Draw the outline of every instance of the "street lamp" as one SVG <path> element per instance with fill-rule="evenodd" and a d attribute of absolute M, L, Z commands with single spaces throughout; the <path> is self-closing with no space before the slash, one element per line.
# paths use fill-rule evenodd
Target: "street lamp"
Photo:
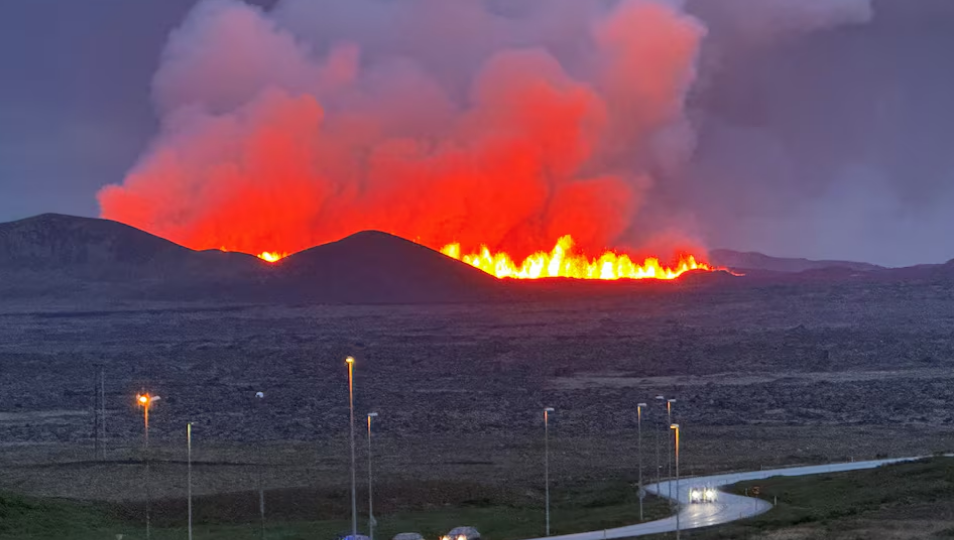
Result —
<path fill-rule="evenodd" d="M 645 492 L 643 486 L 643 479 L 642 475 L 643 471 L 643 466 L 641 428 L 641 424 L 642 408 L 647 407 L 647 403 L 637 403 L 637 410 L 638 442 L 638 483 L 639 513 L 639 519 L 641 523 L 644 519 L 643 506 L 643 501 L 645 497 Z"/>
<path fill-rule="evenodd" d="M 679 540 L 680 536 L 680 501 L 678 500 L 679 496 L 679 452 L 680 428 L 678 424 L 671 424 L 670 429 L 674 431 L 675 451 L 676 477 L 676 495 L 677 499 L 676 504 L 676 539 Z"/>
<path fill-rule="evenodd" d="M 546 532 L 546 536 L 550 536 L 550 504 L 549 481 L 549 454 L 548 431 L 548 421 L 549 413 L 553 413 L 555 409 L 551 407 L 544 408 L 545 438 L 545 496 Z"/>
<path fill-rule="evenodd" d="M 144 415 L 144 449 L 145 471 L 146 509 L 146 536 L 147 540 L 151 537 L 150 515 L 151 511 L 150 474 L 149 443 L 149 411 L 153 403 L 162 399 L 158 396 L 154 396 L 147 393 L 141 393 L 136 396 L 137 405 L 143 409 Z"/>
<path fill-rule="evenodd" d="M 187 424 L 187 486 L 188 508 L 188 540 L 193 540 L 192 515 L 192 424 L 191 422 Z"/>
<path fill-rule="evenodd" d="M 349 399 L 350 415 L 351 462 L 352 498 L 352 540 L 357 540 L 357 523 L 356 500 L 356 473 L 355 450 L 354 410 L 353 395 L 353 370 L 355 359 L 350 356 L 345 359 L 348 366 Z"/>
<path fill-rule="evenodd" d="M 670 437 L 669 441 L 670 445 L 668 463 L 668 489 L 670 500 L 672 497 L 672 453 L 673 449 L 672 440 Z M 666 400 L 667 412 L 667 423 L 672 426 L 672 404 L 676 402 L 675 398 Z"/>
<path fill-rule="evenodd" d="M 265 540 L 265 509 L 264 486 L 264 471 L 265 467 L 264 458 L 264 449 L 260 443 L 259 454 L 259 498 L 260 520 L 260 540 Z M 264 403 L 265 393 L 260 391 L 254 395 L 259 402 Z"/>
<path fill-rule="evenodd" d="M 657 486 L 661 486 L 661 469 L 659 447 L 659 432 L 658 428 L 653 430 L 655 442 L 656 472 L 657 472 Z M 665 397 L 662 395 L 657 395 L 654 399 L 663 404 L 665 401 Z"/>
<path fill-rule="evenodd" d="M 372 430 L 372 419 L 378 416 L 378 412 L 372 412 L 367 414 L 368 444 L 368 484 L 369 506 L 369 539 L 374 540 L 374 535 L 375 519 L 373 515 L 373 496 L 372 489 L 373 485 L 372 466 L 372 448 L 371 444 Z"/>

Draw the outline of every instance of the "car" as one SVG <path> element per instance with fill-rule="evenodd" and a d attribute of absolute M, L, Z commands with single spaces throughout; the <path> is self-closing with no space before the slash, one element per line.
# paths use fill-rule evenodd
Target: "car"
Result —
<path fill-rule="evenodd" d="M 445 535 L 441 537 L 441 540 L 480 540 L 480 533 L 473 527 L 463 526 L 454 528 Z"/>
<path fill-rule="evenodd" d="M 717 490 L 711 487 L 705 486 L 690 487 L 689 494 L 690 503 L 714 503 L 717 499 Z"/>
<path fill-rule="evenodd" d="M 353 535 L 350 533 L 341 533 L 335 537 L 335 540 L 370 540 L 369 537 L 361 534 Z"/>

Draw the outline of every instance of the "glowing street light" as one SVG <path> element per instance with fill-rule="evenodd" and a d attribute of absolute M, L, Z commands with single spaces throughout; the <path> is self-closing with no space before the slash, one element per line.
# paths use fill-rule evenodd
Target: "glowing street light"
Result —
<path fill-rule="evenodd" d="M 641 523 L 644 519 L 643 506 L 643 501 L 645 497 L 645 493 L 643 485 L 643 459 L 642 448 L 641 425 L 642 409 L 648 405 L 645 403 L 637 403 L 637 410 L 638 444 L 638 487 L 639 509 L 639 519 Z"/>
<path fill-rule="evenodd" d="M 192 424 L 191 422 L 187 424 L 187 486 L 188 508 L 188 540 L 193 540 L 192 515 Z"/>
<path fill-rule="evenodd" d="M 351 451 L 351 468 L 352 490 L 352 539 L 357 539 L 357 522 L 356 499 L 356 476 L 354 414 L 353 391 L 353 370 L 355 359 L 350 356 L 345 359 L 348 366 L 349 399 L 350 413 L 350 429 Z"/>
<path fill-rule="evenodd" d="M 371 444 L 372 430 L 372 419 L 378 416 L 378 412 L 372 412 L 367 414 L 368 444 L 368 483 L 369 505 L 369 539 L 374 540 L 374 535 L 375 519 L 373 515 L 373 495 L 372 490 L 373 486 L 372 465 L 372 448 Z"/>
<path fill-rule="evenodd" d="M 545 434 L 545 496 L 546 504 L 545 508 L 546 518 L 546 536 L 550 536 L 550 504 L 549 481 L 549 454 L 548 431 L 548 421 L 549 413 L 553 413 L 555 409 L 551 407 L 544 408 Z"/>
<path fill-rule="evenodd" d="M 159 396 L 154 396 L 147 393 L 141 393 L 136 396 L 137 405 L 143 409 L 144 421 L 144 449 L 145 471 L 146 509 L 146 536 L 147 540 L 151 537 L 151 522 L 150 524 L 151 506 L 150 475 L 149 442 L 149 410 L 153 404 L 161 399 Z"/>
<path fill-rule="evenodd" d="M 679 540 L 680 536 L 680 512 L 678 496 L 679 498 L 679 452 L 680 428 L 678 424 L 671 424 L 670 428 L 673 432 L 673 438 L 675 442 L 675 453 L 676 475 L 676 495 L 677 499 L 676 504 L 676 539 Z"/>

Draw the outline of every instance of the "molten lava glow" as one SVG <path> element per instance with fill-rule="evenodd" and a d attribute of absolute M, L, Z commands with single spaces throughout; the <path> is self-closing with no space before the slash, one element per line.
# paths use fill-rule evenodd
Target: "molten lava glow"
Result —
<path fill-rule="evenodd" d="M 482 246 L 479 253 L 462 255 L 460 244 L 456 243 L 446 245 L 440 253 L 469 264 L 499 278 L 533 279 L 553 277 L 584 279 L 616 280 L 621 279 L 654 279 L 671 280 L 690 270 L 714 270 L 710 265 L 698 262 L 693 255 L 683 255 L 675 267 L 663 267 L 657 258 L 648 258 L 638 265 L 627 255 L 606 251 L 599 258 L 589 259 L 584 255 L 573 252 L 574 242 L 571 236 L 567 235 L 559 239 L 556 245 L 550 253 L 538 252 L 524 259 L 519 265 L 506 253 L 491 253 L 487 246 Z"/>
<path fill-rule="evenodd" d="M 288 253 L 284 253 L 272 252 L 264 251 L 256 256 L 261 259 L 270 263 L 276 262 L 288 256 Z"/>

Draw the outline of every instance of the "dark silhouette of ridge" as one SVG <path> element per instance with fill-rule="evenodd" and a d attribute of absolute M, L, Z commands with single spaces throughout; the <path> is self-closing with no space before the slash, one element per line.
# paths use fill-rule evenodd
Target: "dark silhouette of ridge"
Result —
<path fill-rule="evenodd" d="M 480 270 L 421 245 L 390 234 L 377 231 L 363 231 L 334 242 L 309 249 L 287 257 L 276 266 L 283 279 L 278 280 L 302 293 L 349 303 L 458 302 L 488 299 L 505 290 L 498 279 Z"/>
<path fill-rule="evenodd" d="M 192 271 L 220 272 L 232 273 L 259 265 L 253 257 L 242 254 L 213 251 L 197 252 L 130 226 L 114 221 L 49 213 L 13 222 L 0 224 L 0 268 L 24 270 L 53 270 L 97 275 L 103 277 L 141 275 L 157 276 Z"/>
<path fill-rule="evenodd" d="M 80 265 L 125 264 L 140 265 L 167 258 L 185 257 L 191 250 L 121 223 L 106 220 L 69 216 L 49 213 L 13 222 L 0 224 L 0 266 L 11 267 L 46 267 L 61 268 Z"/>
<path fill-rule="evenodd" d="M 774 257 L 756 252 L 741 252 L 724 249 L 720 249 L 709 252 L 710 263 L 716 266 L 742 272 L 761 271 L 791 273 L 797 273 L 832 268 L 839 268 L 856 271 L 871 271 L 884 269 L 883 267 L 869 263 L 837 260 L 812 260 L 801 258 L 786 258 Z"/>
<path fill-rule="evenodd" d="M 496 278 L 425 247 L 388 234 L 373 231 L 357 233 L 342 240 L 297 253 L 273 265 L 250 255 L 213 250 L 195 251 L 127 225 L 113 221 L 54 214 L 46 214 L 0 225 L 0 298 L 47 298 L 105 302 L 116 300 L 183 300 L 342 303 L 418 303 L 474 301 L 490 298 L 504 290 Z"/>
<path fill-rule="evenodd" d="M 0 300 L 31 303 L 104 304 L 141 300 L 222 302 L 390 304 L 411 304 L 603 297 L 625 297 L 630 294 L 667 294 L 689 288 L 731 286 L 746 287 L 777 283 L 872 281 L 923 281 L 948 283 L 954 281 L 954 262 L 890 269 L 864 263 L 773 258 L 760 254 L 720 250 L 712 252 L 711 262 L 742 274 L 740 278 L 724 272 L 690 272 L 674 282 L 641 281 L 591 282 L 567 279 L 537 280 L 500 280 L 480 270 L 408 240 L 378 231 L 365 231 L 290 256 L 272 265 L 247 254 L 192 250 L 129 226 L 108 220 L 45 214 L 0 225 Z"/>

